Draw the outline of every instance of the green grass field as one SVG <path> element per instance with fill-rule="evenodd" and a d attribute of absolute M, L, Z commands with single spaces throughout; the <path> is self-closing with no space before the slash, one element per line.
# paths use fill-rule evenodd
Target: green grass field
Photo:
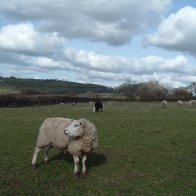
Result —
<path fill-rule="evenodd" d="M 113 103 L 110 105 L 105 102 L 104 112 L 100 113 L 93 113 L 91 107 L 87 104 L 79 104 L 74 106 L 70 104 L 35 107 L 15 108 L 0 108 L 0 183 L 0 195 L 89 195 L 164 195 L 196 195 L 196 106 L 189 107 L 185 106 L 180 107 L 175 103 L 169 103 L 166 109 L 161 108 L 159 103 Z M 49 153 L 50 161 L 48 165 L 43 164 L 43 152 L 40 153 L 37 160 L 38 166 L 37 170 L 33 171 L 31 167 L 31 160 L 37 137 L 40 124 L 46 117 L 67 117 L 76 119 L 83 118 L 88 119 L 96 125 L 98 131 L 99 141 L 99 149 L 89 155 L 87 162 L 88 172 L 88 176 L 75 179 L 73 172 L 73 162 L 72 157 L 68 154 L 63 154 L 53 148 Z"/>
<path fill-rule="evenodd" d="M 14 94 L 19 93 L 19 91 L 13 88 L 9 87 L 4 87 L 0 86 L 0 94 Z"/>

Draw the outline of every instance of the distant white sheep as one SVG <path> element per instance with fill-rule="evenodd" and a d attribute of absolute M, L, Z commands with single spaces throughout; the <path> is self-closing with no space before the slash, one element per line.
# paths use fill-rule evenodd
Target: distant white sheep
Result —
<path fill-rule="evenodd" d="M 178 100 L 177 103 L 179 106 L 183 105 L 183 102 L 180 100 Z"/>
<path fill-rule="evenodd" d="M 190 101 L 185 101 L 184 103 L 189 106 L 193 105 L 192 104 L 192 102 Z"/>
<path fill-rule="evenodd" d="M 33 154 L 32 163 L 33 169 L 35 167 L 37 156 L 41 149 L 45 150 L 45 162 L 48 163 L 48 152 L 51 147 L 55 147 L 63 151 L 68 150 L 73 155 L 75 167 L 74 165 L 74 173 L 77 177 L 79 173 L 79 158 L 82 157 L 82 172 L 85 176 L 86 172 L 86 160 L 87 154 L 98 146 L 98 141 L 97 132 L 94 124 L 84 119 L 76 120 L 65 118 L 47 118 L 42 124 L 40 128 L 35 149 Z"/>
<path fill-rule="evenodd" d="M 196 104 L 196 100 L 190 100 L 191 104 Z"/>
<path fill-rule="evenodd" d="M 165 108 L 166 108 L 167 104 L 167 101 L 165 100 L 163 101 L 162 102 L 162 107 Z"/>
<path fill-rule="evenodd" d="M 95 105 L 93 108 L 93 112 L 95 112 L 96 108 L 95 110 Z"/>

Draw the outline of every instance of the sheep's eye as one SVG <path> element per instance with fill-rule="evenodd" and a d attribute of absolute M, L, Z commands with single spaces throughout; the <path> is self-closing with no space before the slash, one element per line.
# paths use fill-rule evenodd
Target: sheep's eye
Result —
<path fill-rule="evenodd" d="M 76 124 L 75 127 L 78 127 L 80 125 Z"/>

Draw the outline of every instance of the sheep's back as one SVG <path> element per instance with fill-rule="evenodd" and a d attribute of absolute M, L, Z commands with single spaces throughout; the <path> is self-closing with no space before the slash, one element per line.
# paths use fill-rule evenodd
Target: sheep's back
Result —
<path fill-rule="evenodd" d="M 42 124 L 40 128 L 40 129 L 37 141 L 37 146 L 39 147 L 43 147 L 50 144 L 58 148 L 63 149 L 67 148 L 68 144 L 68 139 L 64 133 L 64 129 L 71 124 L 71 119 L 63 118 L 47 118 Z"/>

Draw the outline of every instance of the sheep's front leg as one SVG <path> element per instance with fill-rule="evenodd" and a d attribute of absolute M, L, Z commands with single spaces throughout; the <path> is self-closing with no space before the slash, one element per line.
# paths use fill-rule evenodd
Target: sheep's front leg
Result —
<path fill-rule="evenodd" d="M 79 156 L 77 156 L 73 155 L 74 161 L 74 174 L 77 178 L 79 175 Z"/>
<path fill-rule="evenodd" d="M 82 174 L 85 175 L 87 174 L 86 163 L 87 156 L 85 154 L 82 158 Z"/>
<path fill-rule="evenodd" d="M 34 170 L 36 166 L 37 165 L 35 165 L 37 157 L 38 154 L 41 149 L 42 148 L 35 147 L 32 160 L 32 166 Z"/>

